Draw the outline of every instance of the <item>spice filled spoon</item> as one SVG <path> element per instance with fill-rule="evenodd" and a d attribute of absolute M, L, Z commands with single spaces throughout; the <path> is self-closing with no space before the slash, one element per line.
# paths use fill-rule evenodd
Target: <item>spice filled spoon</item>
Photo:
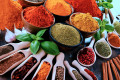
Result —
<path fill-rule="evenodd" d="M 91 66 L 95 63 L 96 59 L 96 55 L 93 49 L 93 47 L 95 40 L 93 37 L 92 40 L 90 44 L 88 44 L 90 45 L 86 47 L 81 49 L 78 53 L 77 55 L 77 59 L 80 64 L 87 67 Z M 87 58 L 83 58 L 82 56 L 87 56 Z M 82 61 L 82 60 L 86 60 L 87 62 Z M 88 61 L 89 63 L 90 64 L 87 63 Z"/>
<path fill-rule="evenodd" d="M 50 72 L 53 65 L 52 60 L 54 59 L 55 55 L 52 55 L 48 54 L 46 58 L 43 60 L 41 62 L 33 77 L 32 80 L 42 80 L 40 79 L 44 80 L 47 80 L 47 78 Z"/>
<path fill-rule="evenodd" d="M 11 55 L 0 60 L 0 75 L 2 75 L 6 73 L 17 66 L 22 62 L 28 58 L 31 54 L 31 53 L 30 49 L 25 49 L 27 50 L 20 50 L 12 54 Z"/>
<path fill-rule="evenodd" d="M 112 50 L 111 48 L 105 39 L 105 34 L 103 33 L 102 35 L 103 35 L 103 38 L 102 38 L 95 43 L 95 45 L 94 45 L 94 49 L 97 55 L 102 58 L 107 59 L 111 57 L 112 54 Z M 99 49 L 99 52 L 98 52 L 98 49 Z M 101 54 L 100 51 L 102 51 Z M 99 47 L 100 46 L 100 47 Z M 107 52 L 106 51 L 107 51 Z M 106 52 L 106 53 L 105 52 Z M 105 53 L 105 54 L 104 54 Z"/>
<path fill-rule="evenodd" d="M 36 55 L 32 55 L 28 57 L 30 58 L 28 58 L 15 69 L 13 71 L 11 75 L 11 80 L 15 79 L 19 79 L 18 78 L 22 80 L 26 80 L 24 79 L 37 67 L 40 62 L 41 58 L 46 55 L 45 54 L 45 53 L 41 48 Z"/>
<path fill-rule="evenodd" d="M 81 74 L 89 80 L 98 80 L 96 76 L 95 76 L 93 72 L 92 72 L 88 69 L 87 68 L 82 66 L 75 60 L 72 62 L 72 66 L 73 65 L 78 68 Z"/>
<path fill-rule="evenodd" d="M 64 53 L 60 52 L 60 53 L 56 58 L 56 63 L 53 68 L 52 76 L 52 80 L 65 80 L 65 70 L 66 72 L 65 67 L 63 63 L 64 59 L 64 56 L 65 58 Z"/>
<path fill-rule="evenodd" d="M 0 47 L 0 59 L 1 59 L 10 55 L 21 49 L 26 48 L 28 48 L 30 46 L 30 42 L 22 42 L 18 43 L 11 43 L 1 46 Z"/>
<path fill-rule="evenodd" d="M 71 67 L 69 63 L 67 62 L 69 61 L 64 61 L 64 63 L 66 67 L 67 68 L 70 75 L 73 79 L 74 80 L 85 80 L 83 78 L 75 68 Z"/>
<path fill-rule="evenodd" d="M 119 46 L 120 46 L 120 39 L 117 33 L 113 32 L 110 32 L 106 35 L 109 35 L 107 37 L 107 41 L 110 46 L 116 49 L 120 49 L 120 47 L 113 46 L 112 44 L 116 45 Z M 113 41 L 112 43 L 108 40 L 110 40 Z M 116 42 L 114 42 L 115 40 L 116 40 Z M 115 37 L 116 39 L 114 39 Z M 112 40 L 113 38 L 114 40 Z M 117 40 L 118 39 L 118 42 Z M 117 44 L 115 44 L 115 43 L 116 43 Z"/>

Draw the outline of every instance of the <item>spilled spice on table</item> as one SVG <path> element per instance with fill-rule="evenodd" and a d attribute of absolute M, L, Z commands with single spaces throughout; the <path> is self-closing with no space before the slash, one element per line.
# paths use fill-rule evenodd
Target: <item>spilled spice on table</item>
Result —
<path fill-rule="evenodd" d="M 22 53 L 18 52 L 19 53 L 16 53 L 5 59 L 1 61 L 0 62 L 0 74 L 4 73 L 4 72 L 14 64 L 24 58 L 26 56 Z"/>
<path fill-rule="evenodd" d="M 42 64 L 40 69 L 37 74 L 33 79 L 34 80 L 47 80 L 47 77 L 49 74 L 51 67 L 50 63 L 49 63 L 45 61 L 46 62 L 42 62 L 44 63 Z"/>
<path fill-rule="evenodd" d="M 57 66 L 56 71 L 56 73 L 55 80 L 64 80 L 64 68 L 60 66 Z"/>
<path fill-rule="evenodd" d="M 33 57 L 31 57 L 25 64 L 14 72 L 12 76 L 12 80 L 22 80 L 32 67 L 37 63 L 37 59 Z"/>
<path fill-rule="evenodd" d="M 13 46 L 11 45 L 3 45 L 5 46 L 0 46 L 0 56 L 10 52 L 14 50 Z"/>

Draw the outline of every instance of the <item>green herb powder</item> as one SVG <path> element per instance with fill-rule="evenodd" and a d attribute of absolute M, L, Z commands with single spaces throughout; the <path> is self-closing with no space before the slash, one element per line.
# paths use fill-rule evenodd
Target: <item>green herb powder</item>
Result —
<path fill-rule="evenodd" d="M 72 26 L 66 25 L 59 23 L 57 23 L 52 27 L 51 32 L 51 33 L 54 39 L 59 42 L 65 45 L 73 46 L 79 44 L 80 42 L 80 35 L 78 31 L 74 28 Z"/>
<path fill-rule="evenodd" d="M 80 74 L 75 70 L 72 71 L 75 76 L 76 79 L 79 80 L 84 80 Z"/>
<path fill-rule="evenodd" d="M 97 51 L 100 55 L 105 57 L 109 56 L 111 52 L 110 53 L 110 48 L 108 44 L 105 42 L 98 42 L 96 45 L 96 49 Z"/>
<path fill-rule="evenodd" d="M 114 24 L 116 32 L 119 34 L 120 34 L 120 24 L 117 20 Z"/>

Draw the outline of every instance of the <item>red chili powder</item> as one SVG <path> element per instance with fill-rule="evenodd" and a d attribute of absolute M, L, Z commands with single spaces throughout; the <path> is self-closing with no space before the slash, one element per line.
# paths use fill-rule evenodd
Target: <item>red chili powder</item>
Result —
<path fill-rule="evenodd" d="M 93 50 L 89 48 L 85 48 L 79 52 L 78 58 L 80 62 L 86 65 L 89 65 L 93 63 L 95 58 L 95 56 Z"/>
<path fill-rule="evenodd" d="M 87 69 L 83 70 L 88 73 L 93 79 L 93 80 L 97 80 L 96 75 L 95 77 L 94 73 Z"/>
<path fill-rule="evenodd" d="M 45 9 L 45 7 L 41 6 L 37 7 L 33 6 L 31 7 L 29 7 L 24 10 L 23 15 L 26 21 L 37 27 L 48 27 L 52 25 L 54 21 L 54 18 L 52 14 Z"/>
<path fill-rule="evenodd" d="M 74 9 L 74 12 L 79 12 L 86 13 L 90 13 L 93 17 L 97 17 L 101 19 L 102 19 L 102 13 L 100 9 L 99 9 L 95 0 L 64 0 L 66 1 L 72 5 Z"/>

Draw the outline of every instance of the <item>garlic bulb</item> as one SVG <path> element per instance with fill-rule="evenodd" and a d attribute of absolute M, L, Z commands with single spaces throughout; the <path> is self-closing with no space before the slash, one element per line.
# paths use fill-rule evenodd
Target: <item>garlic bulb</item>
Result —
<path fill-rule="evenodd" d="M 22 29 L 22 33 L 27 33 L 32 34 L 29 32 L 23 27 Z"/>
<path fill-rule="evenodd" d="M 6 28 L 7 31 L 5 35 L 5 41 L 8 42 L 12 42 L 16 40 L 16 38 L 15 34 Z"/>
<path fill-rule="evenodd" d="M 14 31 L 16 36 L 22 34 L 22 31 L 21 31 L 15 27 L 15 23 L 14 25 Z"/>

